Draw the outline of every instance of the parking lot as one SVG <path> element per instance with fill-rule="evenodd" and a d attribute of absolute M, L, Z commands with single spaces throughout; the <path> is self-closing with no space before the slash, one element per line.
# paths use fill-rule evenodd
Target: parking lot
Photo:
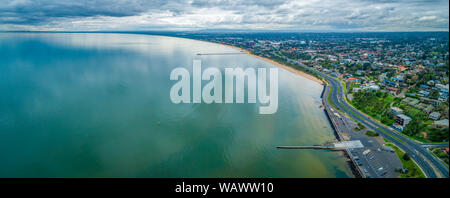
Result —
<path fill-rule="evenodd" d="M 385 142 L 381 136 L 375 137 L 370 137 L 364 134 L 368 130 L 373 130 L 366 126 L 364 130 L 358 131 L 354 130 L 358 125 L 351 119 L 342 115 L 341 113 L 335 110 L 332 110 L 334 119 L 337 127 L 344 137 L 345 140 L 360 140 L 364 147 L 362 148 L 349 149 L 349 156 L 356 162 L 357 166 L 364 177 L 373 178 L 394 178 L 398 177 L 397 169 L 403 168 L 400 160 L 390 147 L 384 146 Z"/>

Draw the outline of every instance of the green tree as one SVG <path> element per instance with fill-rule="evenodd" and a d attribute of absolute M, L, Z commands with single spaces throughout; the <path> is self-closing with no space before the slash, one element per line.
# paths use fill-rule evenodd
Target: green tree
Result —
<path fill-rule="evenodd" d="M 430 97 L 434 99 L 436 99 L 440 96 L 438 91 L 434 90 L 431 90 L 430 93 Z"/>
<path fill-rule="evenodd" d="M 405 161 L 409 161 L 410 159 L 410 155 L 408 153 L 404 153 L 403 158 Z"/>
<path fill-rule="evenodd" d="M 413 118 L 406 126 L 403 131 L 403 133 L 404 133 L 410 136 L 414 136 L 414 135 L 418 134 L 420 129 L 419 128 L 420 123 L 417 119 Z"/>

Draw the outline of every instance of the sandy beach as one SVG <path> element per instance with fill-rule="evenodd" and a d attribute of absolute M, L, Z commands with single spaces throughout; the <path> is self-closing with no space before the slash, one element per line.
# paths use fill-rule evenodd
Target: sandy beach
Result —
<path fill-rule="evenodd" d="M 248 51 L 244 49 L 234 46 L 221 43 L 216 43 L 219 44 L 233 48 L 241 51 L 247 54 L 263 60 L 271 63 L 284 69 L 293 73 L 304 77 L 320 84 L 324 84 L 322 83 L 324 82 L 314 76 L 288 66 L 279 63 L 275 61 L 265 57 L 259 56 L 252 54 Z"/>

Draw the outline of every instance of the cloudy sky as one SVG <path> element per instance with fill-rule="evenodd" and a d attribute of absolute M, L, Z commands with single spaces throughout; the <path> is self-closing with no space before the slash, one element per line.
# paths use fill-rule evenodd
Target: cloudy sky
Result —
<path fill-rule="evenodd" d="M 431 31 L 440 30 L 449 31 L 449 0 L 290 0 L 174 0 L 170 1 L 162 0 L 0 0 L 0 30 L 54 30 L 77 31 L 106 30 L 112 31 L 137 30 L 188 30 L 211 29 L 239 29 L 266 30 L 321 31 Z"/>

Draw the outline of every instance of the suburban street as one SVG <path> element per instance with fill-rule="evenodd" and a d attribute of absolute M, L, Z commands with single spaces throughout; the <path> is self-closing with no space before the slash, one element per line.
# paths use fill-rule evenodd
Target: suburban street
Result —
<path fill-rule="evenodd" d="M 290 62 L 311 70 L 321 77 L 325 79 L 330 83 L 331 89 L 331 93 L 330 98 L 332 103 L 341 111 L 355 120 L 366 126 L 374 129 L 374 131 L 393 143 L 405 152 L 408 153 L 423 171 L 427 178 L 449 178 L 449 169 L 438 159 L 430 152 L 428 151 L 426 147 L 435 146 L 448 146 L 448 143 L 436 144 L 423 144 L 413 140 L 374 120 L 356 109 L 345 100 L 344 86 L 336 79 L 315 69 L 311 68 L 291 59 L 284 57 L 286 61 Z M 328 98 L 328 95 L 323 96 Z"/>
<path fill-rule="evenodd" d="M 448 168 L 432 155 L 423 145 L 404 136 L 377 122 L 373 120 L 367 116 L 361 113 L 349 104 L 347 102 L 344 98 L 344 89 L 342 85 L 338 80 L 320 72 L 315 71 L 319 75 L 327 80 L 332 88 L 331 95 L 331 100 L 335 106 L 347 115 L 367 126 L 371 127 L 385 138 L 392 142 L 404 151 L 410 154 L 414 160 L 420 167 L 424 172 L 426 176 L 431 178 L 440 177 L 444 177 L 448 178 L 449 176 Z"/>

